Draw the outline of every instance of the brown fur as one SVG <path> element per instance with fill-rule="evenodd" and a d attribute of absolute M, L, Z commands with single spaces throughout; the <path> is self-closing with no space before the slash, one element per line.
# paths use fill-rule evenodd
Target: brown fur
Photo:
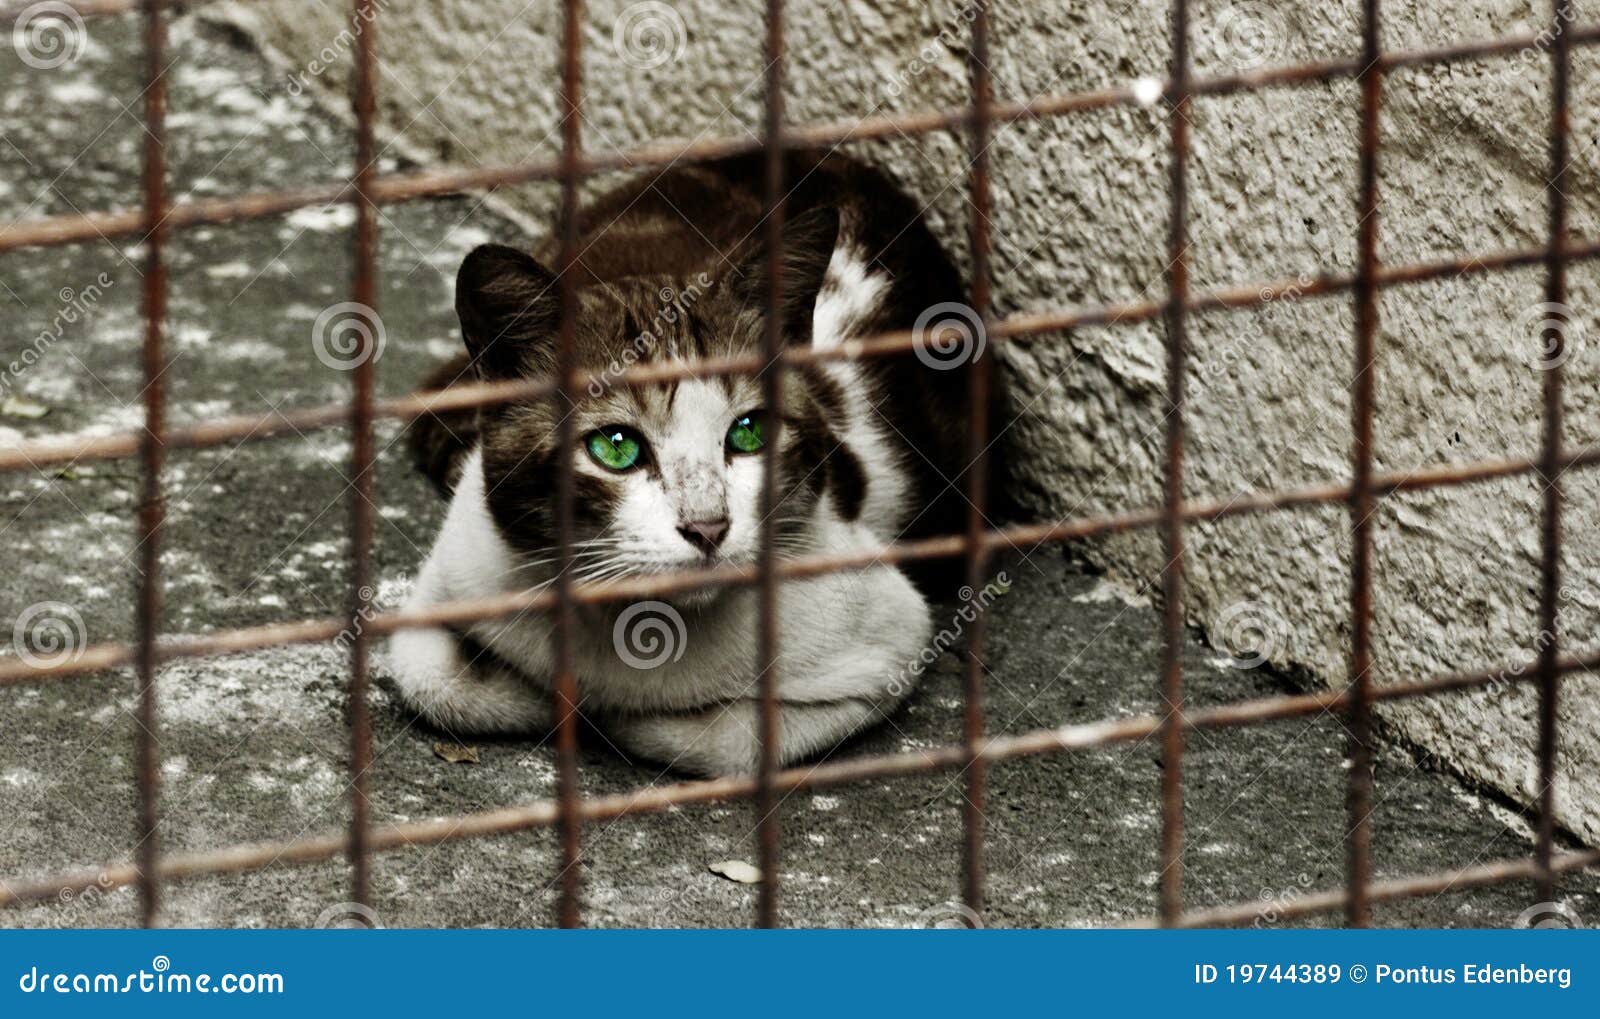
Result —
<path fill-rule="evenodd" d="M 628 355 L 641 362 L 722 356 L 761 349 L 766 262 L 763 245 L 761 157 L 749 155 L 632 181 L 581 210 L 575 343 L 578 368 L 603 384 L 578 406 L 572 434 L 631 419 L 646 401 L 673 399 L 677 386 L 610 386 L 611 368 Z M 866 332 L 909 329 L 924 308 L 964 298 L 959 277 L 929 233 L 916 206 L 878 172 L 841 156 L 794 155 L 789 159 L 783 324 L 788 342 L 809 343 L 811 309 L 843 214 L 893 281 L 882 310 Z M 557 412 L 548 399 L 466 412 L 422 416 L 410 435 L 414 463 L 444 492 L 454 484 L 461 456 L 481 440 L 492 511 L 507 537 L 526 550 L 551 544 Z M 458 281 L 458 308 L 469 352 L 430 374 L 423 389 L 445 388 L 463 379 L 547 376 L 553 372 L 559 307 L 552 240 L 534 258 L 491 245 L 470 255 Z M 863 363 L 879 409 L 907 441 L 900 458 L 917 482 L 921 499 L 908 538 L 962 529 L 967 372 L 930 370 L 910 355 Z M 783 522 L 797 523 L 824 491 L 847 519 L 858 511 L 868 482 L 854 453 L 833 440 L 827 425 L 844 397 L 820 371 L 786 372 L 782 458 Z M 604 527 L 612 496 L 604 479 L 581 478 L 576 503 L 579 539 Z M 734 408 L 759 407 L 759 383 L 730 377 L 722 382 Z M 694 301 L 663 302 L 667 288 Z M 646 332 L 655 339 L 643 349 L 634 341 Z M 682 309 L 664 320 L 663 305 Z"/>

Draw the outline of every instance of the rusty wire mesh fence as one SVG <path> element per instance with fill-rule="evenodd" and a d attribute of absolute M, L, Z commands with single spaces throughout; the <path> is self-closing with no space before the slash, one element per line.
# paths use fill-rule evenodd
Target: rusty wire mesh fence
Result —
<path fill-rule="evenodd" d="M 1569 53 L 1600 41 L 1600 24 L 1580 24 L 1570 4 L 1553 0 L 1545 32 L 1405 51 L 1382 50 L 1379 0 L 1365 0 L 1360 55 L 1209 78 L 1191 73 L 1189 0 L 1172 2 L 1169 76 L 1112 89 L 1045 95 L 1020 104 L 995 101 L 988 67 L 989 3 L 975 0 L 971 12 L 969 106 L 811 125 L 785 123 L 784 0 L 767 0 L 764 136 L 648 144 L 603 158 L 585 157 L 581 141 L 583 0 L 563 0 L 561 157 L 494 167 L 378 174 L 374 156 L 378 4 L 356 0 L 355 167 L 350 180 L 312 188 L 173 203 L 166 184 L 167 1 L 80 0 L 65 7 L 75 18 L 141 12 L 145 28 L 143 199 L 140 209 L 41 218 L 0 228 L 0 251 L 126 236 L 144 241 L 144 429 L 100 437 L 28 441 L 0 448 L 0 471 L 137 456 L 143 467 L 138 513 L 141 565 L 136 642 L 95 644 L 67 661 L 0 660 L 0 685 L 36 682 L 132 665 L 137 677 L 138 850 L 136 860 L 43 880 L 0 882 L 0 904 L 15 905 L 89 887 L 139 886 L 143 922 L 157 923 L 166 881 L 347 856 L 354 903 L 370 904 L 371 853 L 540 827 L 559 829 L 562 861 L 557 922 L 578 925 L 583 824 L 695 803 L 751 798 L 756 810 L 761 880 L 756 923 L 779 923 L 780 794 L 944 768 L 965 777 L 963 899 L 980 916 L 984 893 L 984 788 L 989 763 L 1160 736 L 1163 749 L 1159 924 L 1179 927 L 1247 922 L 1260 911 L 1256 902 L 1186 912 L 1183 894 L 1183 751 L 1187 731 L 1343 711 L 1350 730 L 1346 885 L 1297 896 L 1276 907 L 1284 918 L 1343 910 L 1348 924 L 1365 925 L 1371 903 L 1514 880 L 1533 880 L 1548 901 L 1558 875 L 1600 863 L 1600 850 L 1557 852 L 1553 801 L 1557 699 L 1562 676 L 1600 667 L 1600 655 L 1563 656 L 1557 635 L 1563 473 L 1600 463 L 1600 448 L 1563 445 L 1562 332 L 1552 323 L 1543 337 L 1552 367 L 1544 376 L 1541 453 L 1535 458 L 1484 460 L 1392 475 L 1374 471 L 1373 434 L 1378 292 L 1385 287 L 1517 267 L 1544 266 L 1548 303 L 1565 303 L 1568 265 L 1600 255 L 1600 240 L 1572 240 L 1567 223 Z M 777 443 L 765 447 L 763 551 L 758 564 L 602 582 L 574 582 L 563 568 L 553 589 L 453 602 L 415 611 L 376 612 L 371 602 L 373 422 L 520 400 L 583 398 L 574 356 L 575 274 L 563 271 L 556 379 L 470 384 L 444 392 L 376 400 L 373 358 L 359 363 L 348 403 L 168 427 L 162 382 L 166 239 L 176 229 L 265 217 L 337 201 L 355 206 L 352 301 L 375 307 L 378 206 L 541 179 L 560 183 L 560 270 L 575 263 L 579 183 L 590 174 L 765 152 L 770 310 L 782 300 L 783 156 L 790 149 L 944 131 L 965 132 L 970 142 L 970 301 L 994 341 L 1097 325 L 1163 320 L 1167 339 L 1165 497 L 1160 505 L 1061 521 L 988 528 L 984 514 L 990 357 L 975 361 L 968 410 L 967 531 L 858 553 L 779 560 L 773 539 Z M 370 621 L 350 641 L 351 811 L 348 832 L 178 855 L 161 852 L 156 670 L 165 661 L 337 638 L 350 617 L 312 619 L 195 635 L 160 634 L 164 454 L 341 425 L 352 434 L 350 614 Z M 783 579 L 943 557 L 964 557 L 969 586 L 981 588 L 988 557 L 1009 544 L 1059 542 L 1138 529 L 1158 529 L 1165 545 L 1162 713 L 985 737 L 982 612 L 969 631 L 964 738 L 959 744 L 782 770 L 777 765 L 777 606 Z M 374 825 L 367 798 L 372 752 L 367 699 L 371 638 L 407 627 L 458 624 L 534 611 L 555 615 L 558 797 L 435 820 Z M 579 796 L 572 638 L 575 605 L 654 597 L 701 587 L 758 584 L 761 763 L 754 776 L 679 783 L 601 797 Z M 994 126 L 1111 107 L 1162 104 L 1169 126 L 1170 210 L 1165 298 L 1002 317 L 991 314 L 990 139 Z M 1383 266 L 1377 257 L 1379 122 L 1385 76 L 1396 69 L 1482 59 L 1523 51 L 1547 51 L 1551 78 L 1547 240 L 1541 247 L 1474 253 L 1435 262 Z M 1354 272 L 1191 292 L 1188 273 L 1189 109 L 1196 98 L 1353 78 L 1360 86 L 1358 265 Z M 1460 485 L 1519 474 L 1541 481 L 1539 623 L 1544 640 L 1534 671 L 1498 669 L 1373 685 L 1371 671 L 1372 510 L 1377 499 L 1397 491 Z M 1185 362 L 1191 314 L 1348 293 L 1356 313 L 1350 477 L 1211 503 L 1184 499 Z M 1341 502 L 1349 507 L 1353 540 L 1350 576 L 1351 674 L 1342 689 L 1186 709 L 1181 661 L 1187 524 Z M 1370 869 L 1373 704 L 1484 687 L 1509 680 L 1538 685 L 1538 827 L 1534 856 L 1375 882 Z M 617 382 L 632 385 L 732 373 L 760 375 L 770 411 L 778 414 L 780 373 L 800 365 L 908 353 L 917 340 L 909 332 L 875 336 L 827 350 L 787 350 L 771 313 L 761 354 L 632 367 Z M 562 564 L 572 558 L 573 469 L 564 458 L 556 503 Z M 0 7 L 0 25 L 16 24 L 23 7 Z"/>

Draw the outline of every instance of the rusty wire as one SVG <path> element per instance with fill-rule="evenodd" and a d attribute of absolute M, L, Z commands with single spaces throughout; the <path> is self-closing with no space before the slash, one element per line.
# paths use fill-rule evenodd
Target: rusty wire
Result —
<path fill-rule="evenodd" d="M 578 809 L 578 706 L 580 702 L 575 671 L 574 633 L 575 621 L 571 571 L 574 558 L 575 477 L 571 458 L 563 458 L 558 471 L 556 513 L 558 566 L 554 588 L 554 664 L 551 696 L 556 730 L 557 784 L 560 807 L 559 829 L 561 854 L 560 888 L 555 923 L 566 929 L 580 925 L 581 866 L 581 819 Z M 581 395 L 573 386 L 573 367 L 576 361 L 577 265 L 579 254 L 579 162 L 582 157 L 582 0 L 563 0 L 561 201 L 558 226 L 559 248 L 557 272 L 560 307 L 557 353 L 558 388 L 553 395 L 559 450 L 575 446 L 573 411 Z"/>
<path fill-rule="evenodd" d="M 280 645 L 331 640 L 350 624 L 342 616 L 232 629 L 214 634 L 171 636 L 157 646 L 161 661 L 228 654 Z M 377 635 L 423 626 L 457 625 L 519 613 L 550 610 L 557 602 L 554 592 L 540 591 L 440 602 L 427 608 L 375 614 L 366 624 Z M 756 583 L 759 573 L 750 567 L 718 567 L 655 576 L 574 584 L 571 595 L 578 604 L 597 604 L 628 599 L 643 599 L 702 589 Z M 1164 520 L 1164 509 L 1159 506 L 1058 522 L 1014 525 L 986 532 L 985 541 L 991 550 L 1028 547 L 1151 528 Z M 881 548 L 844 554 L 802 556 L 779 563 L 779 576 L 793 578 L 962 555 L 964 539 L 950 536 L 891 544 Z M 1353 492 L 1349 484 L 1331 483 L 1184 504 L 1182 515 L 1185 522 L 1206 522 L 1291 508 L 1349 502 Z M 1378 495 L 1475 483 L 1532 473 L 1540 469 L 1542 461 L 1524 457 L 1377 475 L 1372 486 Z M 88 646 L 80 655 L 41 667 L 14 660 L 0 661 L 0 687 L 100 671 L 134 662 L 136 644 L 110 642 Z M 1600 465 L 1600 446 L 1561 454 L 1557 470 Z"/>
<path fill-rule="evenodd" d="M 1161 736 L 1165 758 L 1159 922 L 1163 926 L 1223 925 L 1258 916 L 1258 902 L 1185 912 L 1182 897 L 1182 747 L 1187 731 L 1347 712 L 1351 723 L 1350 852 L 1345 888 L 1300 896 L 1273 907 L 1285 917 L 1343 909 L 1352 926 L 1367 923 L 1369 903 L 1528 878 L 1550 899 L 1557 875 L 1600 863 L 1600 851 L 1555 853 L 1553 795 L 1557 694 L 1561 677 L 1600 670 L 1600 655 L 1563 656 L 1556 633 L 1563 472 L 1600 463 L 1600 447 L 1567 450 L 1562 436 L 1561 332 L 1548 330 L 1541 447 L 1537 458 L 1484 460 L 1395 474 L 1375 473 L 1372 435 L 1377 296 L 1382 287 L 1543 264 L 1548 303 L 1564 303 L 1568 265 L 1600 256 L 1600 242 L 1569 239 L 1564 185 L 1568 158 L 1570 49 L 1600 41 L 1600 26 L 1565 26 L 1561 0 L 1552 3 L 1549 235 L 1544 246 L 1385 267 L 1377 259 L 1378 128 L 1384 75 L 1397 69 L 1495 57 L 1546 45 L 1541 36 L 1511 36 L 1411 51 L 1381 51 L 1377 0 L 1365 2 L 1361 56 L 1210 77 L 1190 75 L 1188 0 L 1173 0 L 1171 77 L 1160 83 L 1171 134 L 1168 288 L 1165 298 L 992 318 L 989 142 L 995 125 L 1140 103 L 1133 86 L 1044 96 L 1024 103 L 995 102 L 988 69 L 988 5 L 979 0 L 973 22 L 969 107 L 790 127 L 783 122 L 783 3 L 768 0 L 765 136 L 653 144 L 595 157 L 583 155 L 580 130 L 582 0 L 563 0 L 562 150 L 555 160 L 382 175 L 375 161 L 376 6 L 371 0 L 352 0 L 352 18 L 360 21 L 354 93 L 356 169 L 349 183 L 171 204 L 165 189 L 165 0 L 81 0 L 69 6 L 84 17 L 144 11 L 146 60 L 144 194 L 138 209 L 45 218 L 0 228 L 0 251 L 135 235 L 147 243 L 144 303 L 145 428 L 96 438 L 31 441 L 0 449 L 0 470 L 137 455 L 143 464 L 139 520 L 141 571 L 137 640 L 94 645 L 47 668 L 0 661 L 0 686 L 135 665 L 139 683 L 139 840 L 134 862 L 32 882 L 0 883 L 0 906 L 87 888 L 140 885 L 143 923 L 157 923 L 162 881 L 347 856 L 356 902 L 369 902 L 371 852 L 546 827 L 560 830 L 563 866 L 557 923 L 578 924 L 581 823 L 651 813 L 686 804 L 750 798 L 757 808 L 762 877 L 757 924 L 778 923 L 778 797 L 798 790 L 943 769 L 965 771 L 963 898 L 975 913 L 983 908 L 983 775 L 992 762 Z M 768 527 L 757 566 L 578 584 L 563 569 L 554 590 L 458 601 L 402 612 L 371 614 L 372 432 L 376 419 L 539 398 L 557 400 L 563 429 L 586 380 L 572 369 L 578 186 L 590 174 L 757 152 L 767 155 L 768 312 L 781 301 L 783 155 L 792 149 L 946 130 L 967 131 L 971 144 L 971 299 L 989 339 L 1010 341 L 1089 326 L 1164 320 L 1168 348 L 1165 488 L 1161 506 L 1048 523 L 991 528 L 984 517 L 990 361 L 980 358 L 971 379 L 967 532 L 857 553 L 778 560 Z M 531 180 L 558 181 L 562 317 L 556 379 L 469 385 L 445 392 L 377 401 L 370 357 L 357 369 L 349 403 L 170 427 L 160 375 L 166 295 L 163 240 L 175 229 L 276 215 L 306 206 L 348 201 L 358 209 L 353 251 L 355 301 L 375 308 L 378 206 Z M 159 849 L 156 671 L 167 660 L 334 638 L 347 627 L 344 619 L 314 619 L 193 636 L 161 636 L 159 584 L 164 454 L 344 423 L 353 430 L 351 611 L 372 621 L 358 631 L 352 652 L 352 817 L 346 833 L 199 853 L 163 855 Z M 783 770 L 777 768 L 777 603 L 782 579 L 943 557 L 962 556 L 974 591 L 990 556 L 1000 550 L 1155 527 L 1166 537 L 1164 638 L 1161 713 L 986 738 L 983 729 L 983 613 L 972 628 L 961 744 Z M 557 798 L 430 821 L 373 826 L 366 796 L 372 741 L 366 699 L 370 638 L 408 627 L 468 622 L 533 611 L 553 612 L 556 622 Z M 571 649 L 574 606 L 736 584 L 759 584 L 762 608 L 758 644 L 762 754 L 755 776 L 673 784 L 606 797 L 580 797 L 576 761 L 576 686 Z M 1189 293 L 1187 262 L 1188 106 L 1195 97 L 1356 78 L 1362 94 L 1357 270 Z M 1521 665 L 1377 685 L 1371 674 L 1371 515 L 1385 494 L 1527 475 L 1542 481 L 1540 619 L 1544 639 L 1532 674 Z M 1183 480 L 1186 331 L 1190 314 L 1347 292 L 1356 306 L 1352 479 L 1202 502 L 1185 499 Z M 1266 698 L 1195 710 L 1184 706 L 1181 674 L 1183 533 L 1186 524 L 1334 502 L 1349 506 L 1353 532 L 1351 682 L 1344 690 Z M 1374 703 L 1536 682 L 1539 695 L 1539 831 L 1534 857 L 1376 883 L 1370 878 L 1371 718 Z M 685 364 L 630 367 L 619 381 L 629 385 L 722 374 L 762 374 L 773 407 L 782 372 L 797 365 L 904 354 L 918 338 L 899 331 L 823 351 L 788 351 L 770 324 L 761 353 Z M 564 561 L 572 555 L 573 467 L 566 461 L 558 474 L 558 544 Z M 777 498 L 769 446 L 765 504 Z M 17 21 L 24 7 L 0 6 L 0 24 Z"/>
<path fill-rule="evenodd" d="M 1346 923 L 1355 928 L 1369 923 L 1370 845 L 1370 815 L 1373 791 L 1372 713 L 1371 709 L 1372 537 L 1375 500 L 1373 489 L 1376 346 L 1378 319 L 1376 276 L 1378 268 L 1378 158 L 1383 77 L 1381 68 L 1379 0 L 1365 0 L 1362 31 L 1364 67 L 1359 76 L 1361 97 L 1358 217 L 1358 266 L 1353 294 L 1355 317 L 1352 418 L 1351 567 L 1351 640 L 1348 756 L 1350 763 L 1347 786 L 1348 840 Z"/>
<path fill-rule="evenodd" d="M 140 564 L 136 619 L 138 631 L 137 680 L 139 698 L 135 744 L 139 793 L 137 860 L 140 874 L 140 917 L 145 926 L 154 926 L 160 908 L 159 835 L 160 748 L 157 739 L 157 650 L 161 610 L 161 545 L 165 519 L 162 478 L 166 408 L 164 334 L 168 288 L 165 247 L 168 232 L 163 222 L 167 205 L 166 128 L 167 91 L 165 73 L 167 38 L 165 0 L 148 0 L 145 6 L 144 31 L 146 65 L 144 103 L 143 209 L 147 249 L 143 286 L 144 335 L 142 345 L 145 423 L 139 444 L 142 471 L 137 516 Z"/>
<path fill-rule="evenodd" d="M 542 800 L 451 817 L 381 826 L 373 830 L 372 850 L 388 851 L 559 825 L 562 805 L 556 800 Z M 346 851 L 348 835 L 327 835 L 289 841 L 254 843 L 205 852 L 166 856 L 160 874 L 169 880 L 258 869 L 278 864 L 306 864 L 330 859 Z M 1143 740 L 1159 733 L 1166 722 L 1165 716 L 1145 715 L 1044 729 L 987 739 L 981 754 L 990 763 L 1062 751 L 1087 749 Z M 774 788 L 782 792 L 829 787 L 963 766 L 968 758 L 964 745 L 857 758 L 786 770 L 772 777 Z M 717 779 L 638 788 L 628 793 L 582 799 L 579 806 L 583 820 L 596 821 L 653 814 L 681 806 L 750 798 L 758 788 L 756 778 Z M 1325 691 L 1307 694 L 1269 697 L 1185 712 L 1185 729 L 1213 729 L 1332 714 L 1349 708 L 1349 691 Z M 1374 701 L 1399 700 L 1483 688 L 1506 687 L 1532 682 L 1537 679 L 1520 665 L 1375 687 Z M 77 891 L 94 884 L 106 889 L 136 882 L 138 871 L 132 864 L 115 864 L 35 882 L 0 883 L 0 907 L 53 898 L 63 889 Z M 1600 652 L 1557 662 L 1558 675 L 1600 671 Z M 1341 891 L 1327 904 L 1312 912 L 1338 909 L 1346 898 Z M 1188 913 L 1185 924 L 1202 914 Z"/>
<path fill-rule="evenodd" d="M 357 28 L 356 69 L 353 105 L 357 123 L 355 145 L 354 200 L 357 216 L 353 240 L 353 301 L 364 313 L 377 317 L 377 208 L 371 197 L 371 182 L 376 173 L 377 151 L 375 140 L 377 23 L 373 0 L 352 0 L 352 19 Z M 360 350 L 354 374 L 349 420 L 352 433 L 351 538 L 352 567 L 349 581 L 348 618 L 361 619 L 371 614 L 373 594 L 372 548 L 374 523 L 373 478 L 375 457 L 372 408 L 376 383 L 376 349 Z M 372 734 L 368 699 L 371 636 L 358 627 L 351 645 L 351 672 L 348 697 L 351 723 L 351 813 L 349 859 L 351 866 L 351 902 L 371 906 L 369 774 L 372 760 Z"/>
<path fill-rule="evenodd" d="M 993 86 L 990 66 L 988 0 L 975 0 L 969 66 L 972 96 L 969 240 L 972 267 L 971 306 L 984 333 L 991 317 L 992 192 L 990 176 L 993 115 Z M 963 801 L 963 901 L 973 917 L 981 918 L 984 906 L 985 865 L 984 860 L 987 763 L 981 753 L 985 730 L 984 701 L 987 611 L 980 606 L 969 625 L 963 695 L 966 792 Z M 974 593 L 985 588 L 990 551 L 985 539 L 989 526 L 985 513 L 987 502 L 988 414 L 993 354 L 986 358 L 977 347 L 969 370 L 966 483 L 967 527 L 964 546 L 966 587 Z"/>
<path fill-rule="evenodd" d="M 1184 708 L 1182 650 L 1186 638 L 1182 586 L 1186 553 L 1184 525 L 1185 378 L 1189 305 L 1188 202 L 1191 80 L 1188 0 L 1174 0 L 1171 12 L 1171 69 L 1166 101 L 1169 106 L 1169 215 L 1167 261 L 1168 295 L 1164 311 L 1167 341 L 1164 499 L 1161 530 L 1164 545 L 1163 590 L 1163 648 L 1159 688 L 1165 719 L 1161 734 L 1162 754 L 1159 912 L 1163 926 L 1177 926 L 1182 916 L 1183 838 L 1182 759 L 1184 747 Z"/>
<path fill-rule="evenodd" d="M 763 477 L 760 495 L 761 535 L 757 572 L 758 592 L 757 649 L 755 663 L 759 702 L 757 781 L 754 802 L 759 880 L 756 927 L 775 928 L 779 921 L 781 831 L 778 800 L 773 780 L 780 762 L 779 679 L 779 580 L 777 551 L 780 459 L 777 441 L 766 443 L 762 452 Z M 784 231 L 787 187 L 782 136 L 785 113 L 785 9 L 783 0 L 767 0 L 765 37 L 763 229 L 766 248 L 765 317 L 761 356 L 764 364 L 761 376 L 764 406 L 770 420 L 782 420 L 785 338 L 779 315 L 784 297 Z"/>
<path fill-rule="evenodd" d="M 1538 893 L 1545 902 L 1555 900 L 1554 838 L 1555 834 L 1555 775 L 1560 638 L 1557 608 L 1561 581 L 1561 519 L 1563 495 L 1560 465 L 1563 443 L 1565 335 L 1553 325 L 1543 331 L 1545 371 L 1542 410 L 1542 444 L 1538 479 L 1543 485 L 1542 499 L 1539 622 L 1541 636 L 1537 750 L 1539 819 L 1536 848 Z M 1551 115 L 1549 130 L 1550 168 L 1546 189 L 1551 250 L 1546 261 L 1546 305 L 1565 307 L 1567 260 L 1561 248 L 1568 235 L 1568 201 L 1566 191 L 1570 123 L 1569 42 L 1563 23 L 1568 0 L 1552 0 Z"/>
<path fill-rule="evenodd" d="M 208 448 L 240 440 L 260 440 L 347 423 L 350 413 L 347 402 L 300 409 L 218 418 L 168 429 L 165 445 L 170 449 Z M 1132 324 L 1161 318 L 1169 303 L 1164 299 L 1092 305 L 1072 310 L 1015 314 L 993 322 L 986 331 L 989 341 L 1012 342 L 1042 334 L 1105 325 Z M 377 417 L 409 420 L 423 414 L 533 399 L 553 394 L 559 380 L 534 379 L 458 384 L 443 392 L 419 393 L 376 401 L 372 410 Z M 0 472 L 127 457 L 138 454 L 140 431 L 58 440 L 32 440 L 0 447 Z M 1342 293 L 1355 288 L 1355 274 L 1328 274 L 1277 279 L 1221 288 L 1191 298 L 1186 307 L 1199 312 L 1253 308 L 1277 301 L 1293 301 Z M 1543 245 L 1418 263 L 1378 267 L 1375 280 L 1380 288 L 1545 264 L 1552 250 Z M 676 362 L 632 365 L 608 380 L 610 384 L 635 386 L 729 374 L 754 374 L 766 366 L 760 355 L 733 355 Z M 830 349 L 785 350 L 782 361 L 791 366 L 855 361 L 907 353 L 914 349 L 918 338 L 910 331 L 896 331 L 845 343 Z M 1560 251 L 1569 263 L 1600 259 L 1600 240 L 1563 244 Z M 591 379 L 581 376 L 573 384 L 584 385 Z"/>
<path fill-rule="evenodd" d="M 381 205 L 542 180 L 558 181 L 562 165 L 558 157 L 490 167 L 455 167 L 378 176 L 371 184 L 371 196 Z M 166 223 L 171 230 L 279 215 L 301 208 L 349 201 L 353 184 L 345 183 L 178 203 L 170 207 Z M 964 129 L 975 115 L 969 107 L 844 120 L 785 130 L 781 137 L 785 148 L 816 147 Z M 0 228 L 0 251 L 138 234 L 142 225 L 141 212 L 132 210 L 44 217 Z M 582 175 L 692 163 L 761 151 L 761 143 L 743 136 L 701 139 L 691 142 L 654 142 L 579 161 Z M 1218 96 L 1276 86 L 1295 86 L 1323 83 L 1356 76 L 1364 66 L 1359 58 L 1290 65 L 1251 73 L 1196 78 L 1189 89 L 1194 96 Z M 994 103 L 991 116 L 997 125 L 1142 104 L 1132 85 L 1095 91 L 1054 94 L 1021 103 Z M 1520 35 L 1462 44 L 1387 53 L 1378 64 L 1383 71 L 1490 58 L 1539 47 L 1539 36 Z M 1568 28 L 1568 44 L 1586 47 L 1600 41 L 1600 24 Z M 1164 94 L 1172 89 L 1169 81 L 1158 83 Z"/>

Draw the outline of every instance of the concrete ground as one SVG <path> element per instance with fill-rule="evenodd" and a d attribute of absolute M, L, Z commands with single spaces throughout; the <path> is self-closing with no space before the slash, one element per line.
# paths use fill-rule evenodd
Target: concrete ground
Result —
<path fill-rule="evenodd" d="M 318 645 L 176 664 L 161 673 L 162 845 L 175 852 L 339 830 L 346 813 L 345 655 Z M 338 613 L 343 605 L 348 443 L 337 430 L 174 456 L 167 476 L 166 629 L 188 633 Z M 333 207 L 174 237 L 168 383 L 174 422 L 322 403 L 347 395 L 350 377 L 319 362 L 310 337 L 316 315 L 348 294 L 349 210 Z M 1009 926 L 1107 924 L 1152 914 L 1156 897 L 1158 752 L 1151 742 L 1009 763 L 991 773 L 988 923 Z M 1344 731 L 1335 717 L 1194 735 L 1186 765 L 1188 901 L 1192 908 L 1243 900 L 1273 901 L 1343 880 Z M 27 878 L 129 858 L 134 836 L 132 674 L 125 671 L 0 689 L 0 877 Z M 1000 733 L 1153 711 L 1160 620 L 1144 600 L 1079 570 L 1060 548 L 1000 562 L 1012 584 L 993 609 L 989 726 Z M 784 808 L 784 921 L 796 925 L 908 925 L 947 915 L 959 888 L 960 783 L 944 773 L 791 796 Z M 109 241 L 0 255 L 0 364 L 15 358 L 103 273 L 113 282 L 12 384 L 0 439 L 121 430 L 139 423 L 139 253 L 128 243 Z M 140 143 L 135 25 L 97 20 L 76 63 L 50 70 L 0 64 L 0 216 L 7 220 L 129 204 L 135 199 Z M 177 193 L 200 196 L 322 182 L 347 173 L 347 132 L 287 89 L 259 58 L 185 19 L 175 25 L 171 156 Z M 134 464 L 108 463 L 10 474 L 0 480 L 0 616 L 12 621 L 48 601 L 82 641 L 132 637 Z M 711 862 L 753 858 L 751 807 L 735 803 L 597 825 L 584 832 L 585 921 L 595 925 L 740 925 L 752 918 L 754 890 L 708 872 Z M 386 926 L 543 925 L 552 918 L 555 847 L 548 831 L 385 854 L 374 865 L 377 915 Z M 450 280 L 462 253 L 490 236 L 515 241 L 517 233 L 468 199 L 402 205 L 383 212 L 381 308 L 389 342 L 378 366 L 382 392 L 401 393 L 453 345 Z M 535 739 L 480 744 L 479 764 L 448 764 L 433 752 L 436 735 L 412 723 L 381 688 L 374 693 L 376 820 L 428 818 L 541 798 L 553 793 L 553 755 Z M 1390 746 L 1378 764 L 1374 852 L 1379 877 L 1465 866 L 1530 852 L 1526 823 Z M 342 865 L 282 866 L 170 887 L 164 922 L 200 926 L 310 926 L 348 897 Z M 443 510 L 382 425 L 378 484 L 380 605 L 396 604 Z M 943 656 L 904 712 L 838 754 L 881 753 L 959 738 L 961 655 Z M 1522 884 L 1378 906 L 1375 920 L 1388 925 L 1508 926 L 1536 899 Z M 1193 642 L 1185 661 L 1193 701 L 1212 704 L 1285 692 L 1289 683 Z M 0 912 L 0 925 L 117 926 L 134 922 L 136 894 L 126 889 Z M 591 740 L 581 760 L 584 792 L 609 793 L 674 779 Z M 1568 878 L 1566 903 L 1593 922 L 1600 919 L 1600 874 Z"/>

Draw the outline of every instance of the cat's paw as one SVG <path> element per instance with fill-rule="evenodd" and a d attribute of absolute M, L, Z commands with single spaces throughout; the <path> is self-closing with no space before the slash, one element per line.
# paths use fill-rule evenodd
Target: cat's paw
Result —
<path fill-rule="evenodd" d="M 549 695 L 499 659 L 450 630 L 438 627 L 401 630 L 390 639 L 387 663 L 403 702 L 433 725 L 455 734 L 512 734 L 544 731 L 550 727 L 551 711 Z"/>

